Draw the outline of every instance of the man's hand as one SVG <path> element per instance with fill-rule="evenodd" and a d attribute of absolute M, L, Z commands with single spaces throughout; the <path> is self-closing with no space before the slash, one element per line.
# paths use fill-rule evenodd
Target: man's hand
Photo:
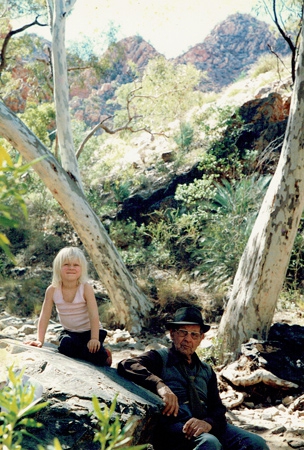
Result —
<path fill-rule="evenodd" d="M 162 398 L 165 404 L 164 410 L 163 410 L 162 414 L 168 416 L 173 415 L 176 417 L 179 409 L 178 400 L 177 396 L 172 392 L 170 388 L 163 383 L 159 382 L 157 385 L 157 391 L 158 395 Z"/>
<path fill-rule="evenodd" d="M 183 433 L 184 431 L 186 439 L 191 439 L 193 436 L 196 437 L 202 434 L 202 433 L 206 433 L 210 431 L 212 427 L 211 425 L 203 420 L 201 420 L 194 418 L 190 418 L 185 424 L 183 428 Z"/>

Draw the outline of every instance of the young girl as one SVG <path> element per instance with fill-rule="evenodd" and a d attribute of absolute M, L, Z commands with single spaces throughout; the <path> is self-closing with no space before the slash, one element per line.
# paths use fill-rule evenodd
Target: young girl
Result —
<path fill-rule="evenodd" d="M 100 324 L 97 304 L 93 289 L 88 283 L 87 264 L 86 258 L 81 250 L 75 247 L 67 247 L 60 250 L 53 262 L 53 275 L 52 284 L 47 288 L 38 324 L 38 333 L 36 341 L 29 341 L 25 343 L 33 346 L 42 347 L 54 303 L 58 314 L 60 322 L 64 329 L 61 333 L 59 339 L 59 352 L 70 357 L 83 359 L 99 366 L 106 365 L 110 367 L 112 360 L 110 351 L 104 348 L 102 344 L 107 334 Z"/>

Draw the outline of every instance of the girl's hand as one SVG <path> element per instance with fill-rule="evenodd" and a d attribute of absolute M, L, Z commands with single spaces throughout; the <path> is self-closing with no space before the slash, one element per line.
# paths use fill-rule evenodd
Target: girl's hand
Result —
<path fill-rule="evenodd" d="M 43 344 L 41 341 L 37 340 L 35 341 L 25 341 L 24 344 L 37 347 L 41 348 Z"/>
<path fill-rule="evenodd" d="M 99 340 L 97 339 L 92 339 L 88 342 L 87 346 L 89 350 L 90 353 L 95 353 L 100 349 L 101 345 Z"/>

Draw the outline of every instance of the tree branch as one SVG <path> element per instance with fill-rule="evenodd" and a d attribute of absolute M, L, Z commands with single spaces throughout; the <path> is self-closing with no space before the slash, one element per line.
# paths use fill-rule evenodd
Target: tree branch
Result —
<path fill-rule="evenodd" d="M 277 28 L 280 33 L 289 46 L 292 53 L 291 66 L 292 72 L 292 76 L 293 84 L 295 80 L 295 76 L 296 56 L 296 47 L 289 36 L 286 33 L 283 29 L 280 24 L 277 16 L 276 5 L 276 0 L 273 0 L 273 7 L 274 21 Z"/>
<path fill-rule="evenodd" d="M 133 99 L 138 98 L 157 98 L 159 97 L 143 96 L 137 96 L 133 94 L 143 88 L 140 86 L 130 91 L 127 97 L 127 104 L 126 104 L 128 120 L 125 124 L 117 128 L 111 129 L 104 123 L 108 120 L 113 118 L 112 115 L 105 118 L 90 131 L 86 136 L 78 148 L 76 152 L 76 158 L 78 159 L 83 150 L 85 145 L 92 136 L 100 129 L 104 130 L 107 133 L 113 135 L 121 131 L 129 131 L 133 133 L 144 132 L 150 133 L 152 141 L 156 135 L 161 136 L 168 137 L 165 133 L 161 132 L 160 133 L 154 132 L 147 128 L 148 127 L 135 128 L 130 124 L 142 116 L 132 115 L 130 110 L 131 104 Z M 165 94 L 160 94 L 161 96 Z"/>
<path fill-rule="evenodd" d="M 1 72 L 5 69 L 7 65 L 6 56 L 7 48 L 10 40 L 15 34 L 20 33 L 31 27 L 35 25 L 42 26 L 47 26 L 47 24 L 43 24 L 39 23 L 38 19 L 38 15 L 35 20 L 31 23 L 23 26 L 22 27 L 15 30 L 11 30 L 5 37 L 2 46 L 0 56 L 0 72 Z"/>
<path fill-rule="evenodd" d="M 83 150 L 85 145 L 91 137 L 95 134 L 98 129 L 102 128 L 104 122 L 113 117 L 114 116 L 109 116 L 104 119 L 91 130 L 84 139 L 78 148 L 76 152 L 76 158 L 78 159 Z"/>
<path fill-rule="evenodd" d="M 66 12 L 67 14 L 70 13 L 73 7 L 77 0 L 67 0 L 65 6 L 66 8 Z"/>

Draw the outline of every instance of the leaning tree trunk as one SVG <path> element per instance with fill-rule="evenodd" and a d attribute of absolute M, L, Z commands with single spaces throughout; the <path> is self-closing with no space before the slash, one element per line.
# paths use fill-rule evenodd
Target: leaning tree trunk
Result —
<path fill-rule="evenodd" d="M 152 305 L 139 289 L 125 266 L 100 221 L 89 205 L 82 192 L 73 179 L 64 170 L 55 158 L 30 130 L 24 125 L 22 121 L 9 110 L 4 104 L 0 101 L 0 135 L 8 140 L 29 163 L 37 158 L 45 157 L 40 161 L 35 163 L 33 167 L 65 212 L 70 222 L 78 234 L 91 258 L 98 274 L 109 295 L 116 312 L 117 323 L 125 326 L 130 331 L 136 333 L 140 332 L 142 325 L 146 324 Z"/>
<path fill-rule="evenodd" d="M 222 344 L 222 361 L 226 362 L 233 359 L 239 351 L 242 343 L 248 341 L 250 337 L 265 339 L 272 321 L 277 302 L 284 280 L 294 242 L 304 205 L 304 71 L 303 26 L 300 51 L 290 113 L 281 155 L 277 169 L 267 192 L 257 219 L 242 257 L 236 274 L 228 304 L 221 321 L 218 333 L 219 340 Z"/>

